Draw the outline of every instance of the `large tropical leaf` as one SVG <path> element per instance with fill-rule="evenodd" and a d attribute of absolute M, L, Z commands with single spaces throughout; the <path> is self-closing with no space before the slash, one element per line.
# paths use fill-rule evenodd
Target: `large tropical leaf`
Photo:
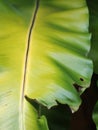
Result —
<path fill-rule="evenodd" d="M 33 84 L 33 89 L 29 87 L 26 87 L 25 92 L 27 96 L 33 99 L 35 98 L 41 103 L 49 107 L 49 108 L 52 106 L 57 104 L 56 100 L 62 103 L 66 103 L 68 104 L 75 109 L 80 103 L 79 95 L 78 94 L 74 87 L 74 84 L 77 84 L 81 86 L 80 89 L 82 90 L 87 87 L 89 86 L 91 76 L 92 72 L 92 64 L 91 60 L 87 59 L 87 55 L 89 51 L 90 47 L 90 35 L 88 32 L 88 9 L 87 9 L 85 1 L 75 1 L 75 4 L 71 4 L 71 1 L 67 2 L 63 0 L 62 2 L 56 1 L 57 2 L 53 1 L 48 2 L 44 0 L 42 0 L 41 2 L 40 0 L 40 5 L 36 20 L 35 26 L 33 30 L 30 49 L 28 63 L 28 69 L 26 86 L 32 86 Z"/>
<path fill-rule="evenodd" d="M 90 35 L 88 32 L 88 11 L 85 0 L 73 0 L 68 1 L 62 0 L 61 2 L 58 0 L 49 0 L 51 1 L 42 0 L 38 1 L 32 0 L 25 1 L 21 0 L 1 0 L 0 3 L 0 130 L 14 130 L 48 130 L 46 118 L 42 116 L 38 118 L 38 115 L 36 110 L 31 104 L 28 99 L 36 99 L 37 102 L 49 108 L 55 105 L 57 105 L 57 101 L 64 104 L 68 104 L 73 110 L 77 110 L 81 102 L 79 95 L 83 90 L 89 86 L 92 73 L 92 61 L 88 59 L 88 54 L 90 47 Z M 75 90 L 78 89 L 79 93 Z"/>
<path fill-rule="evenodd" d="M 25 129 L 29 130 L 34 129 L 38 130 L 41 129 L 45 130 L 48 128 L 42 128 L 41 128 L 40 124 L 42 124 L 40 120 L 44 120 L 42 122 L 46 122 L 44 118 L 40 119 L 38 123 L 37 122 L 38 119 L 37 114 L 35 110 L 33 110 L 32 106 L 26 102 L 24 102 L 25 106 L 23 106 L 23 86 L 24 65 L 25 63 L 25 56 L 27 45 L 28 35 L 28 31 L 30 24 L 31 18 L 33 14 L 35 7 L 35 1 L 30 0 L 25 2 L 22 0 L 16 1 L 18 0 L 14 1 L 8 0 L 10 1 L 5 1 L 1 0 L 0 3 L 0 130 L 21 130 Z M 23 107 L 26 111 L 26 113 L 27 117 L 24 117 L 23 111 Z M 27 119 L 24 122 L 23 119 Z M 44 127 L 45 127 L 45 123 L 43 123 Z"/>

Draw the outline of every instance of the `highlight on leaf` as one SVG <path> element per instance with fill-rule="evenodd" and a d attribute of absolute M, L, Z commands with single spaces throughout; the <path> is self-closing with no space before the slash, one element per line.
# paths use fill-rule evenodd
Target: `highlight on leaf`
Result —
<path fill-rule="evenodd" d="M 48 1 L 44 0 L 30 0 L 26 1 L 20 0 L 0 0 L 0 29 L 3 31 L 0 31 L 0 129 L 5 130 L 7 127 L 7 130 L 34 130 L 49 130 L 48 125 L 46 117 L 40 113 L 40 105 L 43 109 L 52 110 L 55 114 L 53 107 L 60 106 L 57 104 L 66 104 L 74 111 L 76 111 L 81 103 L 80 93 L 76 90 L 79 85 L 78 89 L 81 89 L 81 94 L 89 86 L 93 70 L 93 66 L 92 61 L 88 58 L 88 54 L 90 49 L 90 44 L 91 36 L 88 30 L 89 22 L 89 15 L 87 6 L 85 0 L 74 0 L 74 2 L 71 0 L 67 1 L 63 0 L 61 2 L 58 0 L 52 0 Z M 52 127 L 55 128 L 57 130 L 56 126 Z M 35 101 L 37 101 L 38 105 Z"/>

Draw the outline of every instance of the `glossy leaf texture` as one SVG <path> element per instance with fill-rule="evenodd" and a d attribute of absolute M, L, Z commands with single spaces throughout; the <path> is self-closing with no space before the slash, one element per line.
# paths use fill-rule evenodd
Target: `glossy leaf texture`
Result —
<path fill-rule="evenodd" d="M 81 101 L 80 100 L 79 94 L 76 90 L 74 86 L 75 86 L 75 84 L 79 85 L 78 89 L 80 90 L 80 94 L 85 88 L 89 87 L 89 85 L 92 73 L 92 62 L 87 56 L 88 53 L 90 48 L 90 35 L 88 32 L 88 23 L 89 25 L 88 11 L 85 0 L 76 1 L 73 4 L 71 0 L 70 2 L 64 0 L 61 2 L 53 0 L 51 1 L 41 0 L 37 15 L 36 22 L 33 30 L 30 49 L 29 55 L 28 66 L 27 80 L 26 83 L 25 93 L 28 97 L 33 99 L 37 99 L 37 101 L 46 106 L 49 108 L 57 104 L 56 100 L 57 101 L 64 104 L 67 103 L 73 110 L 77 109 Z M 28 87 L 31 86 L 33 87 Z"/>
<path fill-rule="evenodd" d="M 89 21 L 88 20 L 88 9 L 85 0 L 74 0 L 72 3 L 72 0 L 68 1 L 62 0 L 61 2 L 58 0 L 49 0 L 51 1 L 42 0 L 38 1 L 32 0 L 25 1 L 21 0 L 1 0 L 0 3 L 0 129 L 5 130 L 43 130 L 48 130 L 47 122 L 45 116 L 38 117 L 37 111 L 29 101 L 25 98 L 26 96 L 31 99 L 29 100 L 36 99 L 38 103 L 49 108 L 53 106 L 57 105 L 57 101 L 63 104 L 68 104 L 74 111 L 77 110 L 81 102 L 80 95 L 89 85 L 92 74 L 93 69 L 92 61 L 88 57 L 88 53 L 90 49 L 90 40 L 91 36 L 88 32 Z M 29 49 L 27 55 L 28 40 L 30 44 Z M 34 20 L 34 28 L 31 28 L 31 25 Z M 32 35 L 29 40 L 30 31 L 32 31 Z M 37 2 L 39 2 L 39 8 L 37 9 Z M 78 89 L 79 93 L 77 92 L 76 88 Z M 27 64 L 25 63 L 27 58 Z"/>
<path fill-rule="evenodd" d="M 1 0 L 0 3 L 0 130 L 25 130 L 23 129 L 30 130 L 34 130 L 32 129 L 39 130 L 48 130 L 46 123 L 46 119 L 42 117 L 42 118 L 38 120 L 37 111 L 33 110 L 32 106 L 25 101 L 23 107 L 22 99 L 23 87 L 22 89 L 24 70 L 25 59 L 26 47 L 27 49 L 28 34 L 32 16 L 34 13 L 35 7 L 36 5 L 34 0 L 22 1 L 24 0 Z M 25 112 L 22 112 L 24 108 Z M 42 127 L 46 127 L 47 128 L 42 128 Z"/>

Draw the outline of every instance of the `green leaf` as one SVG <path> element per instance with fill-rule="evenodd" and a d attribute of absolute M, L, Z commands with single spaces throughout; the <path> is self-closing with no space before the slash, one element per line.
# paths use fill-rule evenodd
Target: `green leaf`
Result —
<path fill-rule="evenodd" d="M 79 106 L 81 101 L 79 95 L 74 87 L 74 84 L 77 84 L 82 87 L 80 87 L 81 91 L 82 91 L 89 86 L 92 73 L 92 61 L 88 59 L 87 55 L 89 51 L 90 47 L 90 35 L 88 32 L 88 25 L 89 21 L 88 16 L 88 10 L 86 6 L 86 4 L 84 0 L 76 1 L 74 5 L 71 1 L 67 2 L 63 0 L 62 2 L 57 1 L 53 0 L 48 2 L 44 0 L 40 1 L 40 6 L 38 11 L 35 25 L 33 30 L 30 49 L 28 65 L 28 69 L 26 86 L 32 86 L 33 84 L 33 89 L 29 87 L 26 87 L 25 92 L 27 96 L 33 99 L 37 99 L 40 103 L 48 107 L 49 108 L 55 105 L 57 105 L 56 101 L 57 101 L 64 104 L 66 103 L 74 110 L 76 110 Z"/>
<path fill-rule="evenodd" d="M 98 42 L 97 44 L 98 40 L 98 1 L 96 0 L 91 1 L 93 0 L 87 0 L 88 5 L 90 14 L 90 32 L 92 33 L 92 37 L 91 42 L 92 43 L 91 50 L 89 55 L 90 59 L 91 57 L 94 63 L 94 72 L 98 74 Z"/>
<path fill-rule="evenodd" d="M 33 129 L 37 130 L 41 130 L 41 122 L 38 118 L 37 112 L 34 109 L 22 96 L 23 96 L 23 87 L 22 89 L 24 70 L 25 59 L 26 47 L 27 49 L 28 31 L 32 15 L 34 15 L 35 6 L 35 1 L 31 0 L 26 1 L 20 0 L 13 1 L 9 0 L 10 1 L 5 0 L 1 0 L 0 3 L 0 30 L 1 28 L 0 35 L 0 130 L 25 130 L 23 129 L 29 130 L 33 130 Z M 42 118 L 43 122 L 46 122 L 44 118 Z"/>
<path fill-rule="evenodd" d="M 66 130 L 69 130 L 70 126 L 70 122 L 72 114 L 70 109 L 67 105 L 58 103 L 58 105 L 53 107 L 50 109 L 49 109 L 46 107 L 40 104 L 37 104 L 39 103 L 35 100 L 31 99 L 30 98 L 26 96 L 26 100 L 35 107 L 38 113 L 38 115 L 39 119 L 42 115 L 45 115 L 47 119 L 49 127 L 49 130 L 58 130 L 62 129 L 60 130 L 65 130 L 66 127 Z M 66 126 L 65 124 L 66 122 Z"/>
<path fill-rule="evenodd" d="M 38 114 L 35 108 L 26 100 L 26 96 L 31 99 L 35 99 L 41 104 L 49 108 L 55 105 L 57 105 L 57 101 L 63 104 L 68 104 L 73 110 L 77 110 L 81 102 L 80 96 L 79 95 L 89 86 L 92 73 L 92 61 L 88 58 L 88 54 L 90 47 L 90 35 L 88 32 L 88 11 L 85 0 L 74 0 L 72 3 L 72 0 L 68 1 L 62 0 L 61 2 L 58 0 L 57 1 L 53 0 L 48 1 L 44 0 L 37 1 L 31 0 L 26 1 L 20 0 L 1 0 L 0 3 L 0 61 L 0 129 L 5 130 L 34 130 L 48 130 L 46 118 L 42 116 L 38 119 Z M 75 87 L 78 87 L 79 93 L 77 91 Z"/>

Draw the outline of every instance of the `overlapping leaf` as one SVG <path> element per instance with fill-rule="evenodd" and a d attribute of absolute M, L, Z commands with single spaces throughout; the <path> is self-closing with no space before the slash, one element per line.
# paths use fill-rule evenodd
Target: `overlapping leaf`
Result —
<path fill-rule="evenodd" d="M 26 87 L 27 85 L 25 92 L 27 96 L 33 99 L 36 98 L 39 102 L 43 104 L 49 108 L 52 106 L 57 104 L 56 101 L 58 101 L 61 103 L 66 103 L 72 107 L 73 109 L 77 109 L 80 103 L 80 100 L 79 95 L 74 87 L 74 84 L 77 84 L 82 87 L 80 87 L 81 91 L 87 87 L 89 86 L 90 80 L 92 73 L 92 62 L 87 57 L 90 47 L 90 35 L 88 32 L 88 10 L 86 6 L 85 0 L 75 1 L 75 4 L 72 4 L 72 1 L 67 2 L 63 0 L 62 2 L 56 1 L 50 1 L 48 2 L 44 0 L 42 0 L 41 2 L 40 0 L 40 5 L 37 16 L 35 26 L 33 30 L 32 37 L 29 59 L 28 68 L 27 78 Z M 33 86 L 33 89 L 30 87 L 29 86 Z"/>
<path fill-rule="evenodd" d="M 68 1 L 62 0 L 61 2 L 58 0 L 52 0 L 48 1 L 44 0 L 40 0 L 38 12 L 36 15 L 34 26 L 30 43 L 30 47 L 28 55 L 26 55 L 27 47 L 28 36 L 30 25 L 31 20 L 34 16 L 34 12 L 36 8 L 36 1 L 32 0 L 27 1 L 19 0 L 1 0 L 0 3 L 0 129 L 7 130 L 34 130 L 48 130 L 46 118 L 43 116 L 38 119 L 37 111 L 33 107 L 24 97 L 26 96 L 31 99 L 35 99 L 41 104 L 49 108 L 55 105 L 57 105 L 57 101 L 64 104 L 68 104 L 73 110 L 77 110 L 81 102 L 79 94 L 76 90 L 77 85 L 80 93 L 89 86 L 92 73 L 92 61 L 87 58 L 90 47 L 90 35 L 88 32 L 88 11 L 85 0 L 74 0 L 72 3 L 72 0 Z M 24 71 L 25 69 L 26 59 L 27 57 L 27 63 L 26 74 Z M 24 75 L 26 75 L 26 81 L 23 86 L 24 80 Z"/>

